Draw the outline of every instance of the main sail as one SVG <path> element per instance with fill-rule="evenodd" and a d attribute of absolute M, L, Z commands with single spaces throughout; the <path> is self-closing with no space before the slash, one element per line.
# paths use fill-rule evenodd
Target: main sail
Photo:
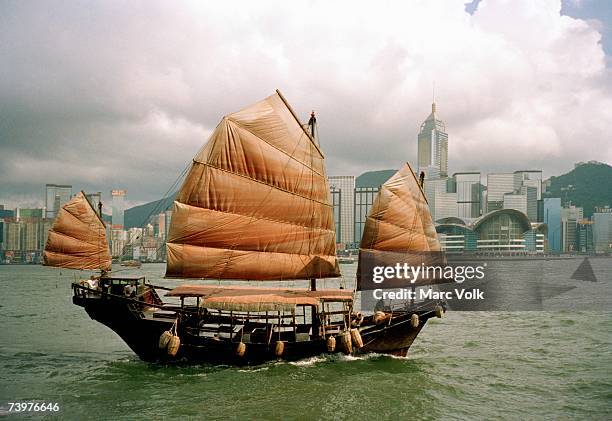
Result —
<path fill-rule="evenodd" d="M 297 119 L 282 96 L 277 93 L 243 110 L 224 117 L 202 150 L 197 154 L 175 201 L 167 243 L 167 277 L 254 280 L 282 280 L 336 277 L 340 276 L 336 255 L 333 215 L 323 155 Z"/>
<path fill-rule="evenodd" d="M 438 262 L 444 257 L 439 253 L 441 249 L 425 196 L 410 165 L 407 163 L 392 176 L 381 188 L 367 218 L 360 246 L 359 259 L 357 274 L 357 289 L 364 289 L 362 270 L 366 267 L 370 267 L 373 263 L 391 266 L 398 262 L 409 262 L 414 265 L 427 264 Z"/>
<path fill-rule="evenodd" d="M 59 211 L 52 227 L 49 232 L 43 256 L 43 265 L 76 269 L 86 269 L 91 270 L 98 269 L 110 272 L 112 264 L 106 233 L 105 225 L 91 205 L 83 192 L 79 192 L 75 197 L 65 204 Z"/>

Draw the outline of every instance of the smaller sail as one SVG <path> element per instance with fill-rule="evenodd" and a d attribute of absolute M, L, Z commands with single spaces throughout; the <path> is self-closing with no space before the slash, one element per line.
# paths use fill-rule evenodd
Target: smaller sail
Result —
<path fill-rule="evenodd" d="M 434 224 L 430 214 L 426 198 L 410 165 L 407 163 L 387 181 L 383 184 L 367 218 L 360 246 L 359 261 L 357 276 L 357 290 L 371 289 L 374 285 L 366 280 L 364 274 L 374 266 L 393 266 L 398 262 L 407 263 L 413 266 L 443 263 L 443 257 Z"/>
<path fill-rule="evenodd" d="M 104 223 L 93 208 L 82 191 L 81 191 L 60 209 L 49 233 L 43 256 L 43 265 L 50 266 L 77 269 L 99 270 L 110 271 L 112 264 Z"/>

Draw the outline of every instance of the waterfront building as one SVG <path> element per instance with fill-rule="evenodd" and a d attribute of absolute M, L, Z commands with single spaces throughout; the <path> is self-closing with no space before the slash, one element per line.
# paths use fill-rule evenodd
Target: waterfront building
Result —
<path fill-rule="evenodd" d="M 561 198 L 543 198 L 544 222 L 548 228 L 547 240 L 548 242 L 548 248 L 550 252 L 558 252 L 562 251 L 561 234 L 562 236 L 561 217 Z"/>
<path fill-rule="evenodd" d="M 54 219 L 59 209 L 71 199 L 72 193 L 72 185 L 45 184 L 45 218 L 50 219 Z"/>
<path fill-rule="evenodd" d="M 448 135 L 446 132 L 445 124 L 439 119 L 436 113 L 436 105 L 434 101 L 432 104 L 432 110 L 430 114 L 422 124 L 418 136 L 418 156 L 417 161 L 418 173 L 424 171 L 427 178 L 436 178 L 440 177 L 444 178 L 448 176 Z"/>
<path fill-rule="evenodd" d="M 112 203 L 112 229 L 124 229 L 124 221 L 125 201 L 127 190 L 122 190 L 116 189 L 111 191 Z"/>
<path fill-rule="evenodd" d="M 480 172 L 458 172 L 453 175 L 454 190 L 457 194 L 457 216 L 461 218 L 478 218 L 481 214 L 481 199 L 482 193 L 481 176 Z"/>
<path fill-rule="evenodd" d="M 5 228 L 6 232 L 5 237 L 6 240 L 5 245 L 5 250 L 16 251 L 21 251 L 21 233 L 20 235 L 21 228 L 19 223 L 15 221 L 5 221 Z"/>
<path fill-rule="evenodd" d="M 120 229 L 113 228 L 111 231 L 111 257 L 123 257 L 125 248 L 127 244 L 128 237 L 127 236 L 127 231 Z"/>
<path fill-rule="evenodd" d="M 545 249 L 544 245 L 547 225 L 536 223 L 531 223 L 526 214 L 514 209 L 501 209 L 486 214 L 474 220 L 454 217 L 437 220 L 436 228 L 442 249 L 449 252 L 510 253 L 543 253 Z"/>
<path fill-rule="evenodd" d="M 598 208 L 592 217 L 593 225 L 592 223 L 593 240 L 595 252 L 601 253 L 606 252 L 612 252 L 612 208 Z"/>
<path fill-rule="evenodd" d="M 367 217 L 379 191 L 379 187 L 356 187 L 354 195 L 354 233 L 355 245 L 358 247 L 362 237 Z"/>
<path fill-rule="evenodd" d="M 562 242 L 562 251 L 569 252 L 578 251 L 577 223 L 583 219 L 583 209 L 572 205 L 568 207 L 561 208 L 561 220 Z"/>
<path fill-rule="evenodd" d="M 340 222 L 341 220 L 340 235 L 336 239 L 337 242 L 347 244 L 355 242 L 353 229 L 354 223 L 354 204 L 355 178 L 354 176 L 329 176 L 328 179 L 330 187 L 340 190 Z"/>
<path fill-rule="evenodd" d="M 577 222 L 576 228 L 577 246 L 577 251 L 584 253 L 592 253 L 594 250 L 592 221 L 587 219 L 582 220 Z"/>

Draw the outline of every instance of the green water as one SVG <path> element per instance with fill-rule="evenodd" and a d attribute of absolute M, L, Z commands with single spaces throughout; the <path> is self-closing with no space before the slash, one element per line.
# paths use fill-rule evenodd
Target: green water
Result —
<path fill-rule="evenodd" d="M 152 365 L 139 361 L 112 331 L 88 318 L 82 308 L 72 305 L 70 284 L 76 272 L 30 266 L 0 266 L 0 316 L 3 324 L 0 357 L 0 416 L 61 418 L 68 419 L 338 419 L 612 419 L 612 314 L 605 312 L 448 312 L 445 318 L 430 321 L 405 359 L 377 356 L 359 358 L 322 356 L 294 363 L 279 362 L 245 369 L 201 365 L 186 367 Z M 8 402 L 59 402 L 59 413 L 8 414 Z M 142 271 L 155 280 L 161 277 L 163 265 L 144 265 Z M 610 274 L 593 264 L 601 282 L 609 282 Z"/>

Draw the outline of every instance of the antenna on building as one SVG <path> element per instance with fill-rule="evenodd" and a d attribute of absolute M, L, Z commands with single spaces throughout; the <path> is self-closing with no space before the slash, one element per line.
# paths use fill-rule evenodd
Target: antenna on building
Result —
<path fill-rule="evenodd" d="M 434 113 L 436 112 L 435 97 L 435 80 L 432 84 L 432 113 Z"/>

